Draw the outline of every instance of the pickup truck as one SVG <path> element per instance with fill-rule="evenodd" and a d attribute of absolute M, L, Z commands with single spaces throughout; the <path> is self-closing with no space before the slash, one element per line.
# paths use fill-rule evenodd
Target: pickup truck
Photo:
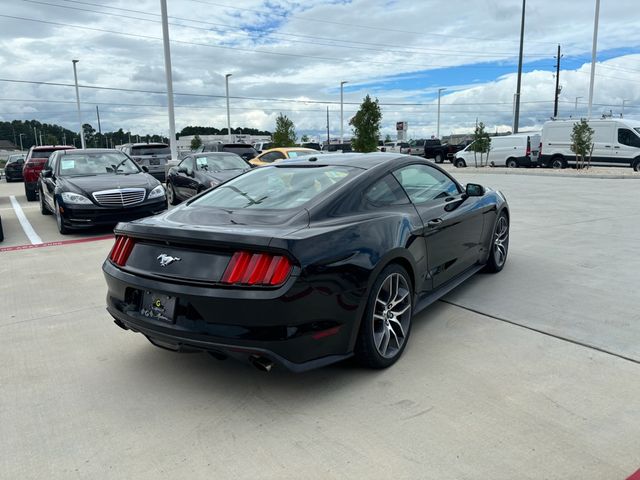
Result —
<path fill-rule="evenodd" d="M 428 159 L 434 159 L 436 163 L 442 163 L 446 159 L 449 152 L 449 148 L 447 144 L 442 144 L 439 139 L 429 139 L 425 140 L 424 147 L 424 157 Z"/>

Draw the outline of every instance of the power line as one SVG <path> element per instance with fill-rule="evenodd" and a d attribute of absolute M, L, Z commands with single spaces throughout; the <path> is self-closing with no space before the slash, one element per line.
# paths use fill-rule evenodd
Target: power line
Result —
<path fill-rule="evenodd" d="M 371 51 L 379 52 L 381 47 L 390 53 L 451 56 L 452 55 L 476 58 L 485 57 L 493 58 L 498 57 L 516 58 L 513 54 L 505 52 L 481 52 L 465 50 L 419 48 L 413 47 L 409 49 L 398 45 L 342 40 L 334 38 L 276 32 L 268 32 L 269 36 L 319 39 L 334 42 L 348 43 L 371 46 L 376 48 L 348 45 L 342 45 L 334 43 L 322 43 L 296 40 L 296 43 Z M 211 25 L 223 28 L 207 28 L 170 22 L 173 26 L 210 32 L 214 30 L 220 32 L 236 31 L 252 38 L 264 38 L 260 32 L 248 32 L 240 28 L 236 28 L 223 24 L 212 22 L 171 16 L 170 18 L 202 24 Z M 155 23 L 160 21 L 150 19 L 83 8 L 61 5 L 38 0 L 21 0 L 25 2 L 51 6 L 67 9 L 94 13 L 111 16 Z M 123 11 L 155 16 L 160 16 L 154 13 L 149 13 L 137 10 L 106 6 L 93 3 L 70 0 L 62 0 L 75 3 L 113 9 Z M 549 53 L 529 53 L 528 57 L 546 57 Z M 390 50 L 389 47 L 403 48 L 401 50 Z"/>

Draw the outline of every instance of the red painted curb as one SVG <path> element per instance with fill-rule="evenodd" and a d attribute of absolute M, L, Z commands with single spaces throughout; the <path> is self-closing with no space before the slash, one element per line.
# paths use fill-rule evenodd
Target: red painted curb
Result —
<path fill-rule="evenodd" d="M 640 480 L 640 469 L 639 469 L 629 477 L 628 476 L 627 480 Z"/>
<path fill-rule="evenodd" d="M 84 243 L 96 241 L 106 240 L 115 238 L 113 234 L 109 235 L 94 237 L 78 239 L 67 240 L 52 242 L 47 242 L 39 244 L 30 244 L 5 247 L 0 248 L 0 253 L 4 252 L 20 250 L 25 250 L 55 246 L 62 246 L 72 244 Z"/>

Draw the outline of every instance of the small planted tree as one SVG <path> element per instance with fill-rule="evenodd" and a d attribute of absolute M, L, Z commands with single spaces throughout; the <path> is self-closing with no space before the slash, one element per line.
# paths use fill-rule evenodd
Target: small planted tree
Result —
<path fill-rule="evenodd" d="M 483 122 L 479 122 L 476 126 L 474 131 L 473 138 L 473 143 L 469 146 L 470 150 L 474 152 L 474 161 L 476 168 L 478 165 L 477 154 L 480 153 L 480 166 L 483 166 L 483 157 L 486 152 L 487 156 L 487 165 L 489 156 L 491 139 L 485 129 Z"/>
<path fill-rule="evenodd" d="M 385 139 L 385 143 L 387 142 L 391 142 L 392 140 L 392 139 L 390 134 L 386 134 Z"/>
<path fill-rule="evenodd" d="M 305 143 L 309 142 L 309 138 L 306 134 L 302 136 L 300 140 L 302 142 L 300 143 Z"/>
<path fill-rule="evenodd" d="M 585 167 L 585 160 L 588 154 L 587 168 L 590 167 L 591 157 L 593 149 L 593 137 L 594 131 L 585 119 L 581 119 L 580 122 L 576 122 L 573 127 L 572 132 L 570 137 L 572 142 L 571 147 L 572 152 L 576 155 L 576 168 L 581 169 Z"/>
<path fill-rule="evenodd" d="M 276 127 L 272 137 L 273 141 L 273 147 L 293 147 L 296 143 L 296 134 L 294 124 L 287 116 L 280 113 L 276 119 Z"/>
<path fill-rule="evenodd" d="M 374 152 L 377 148 L 382 115 L 377 98 L 374 102 L 368 94 L 364 99 L 357 113 L 349 122 L 353 129 L 352 147 L 354 151 L 361 152 Z"/>
<path fill-rule="evenodd" d="M 199 148 L 202 144 L 202 141 L 199 135 L 195 135 L 193 139 L 191 141 L 190 146 L 191 150 L 195 150 Z"/>

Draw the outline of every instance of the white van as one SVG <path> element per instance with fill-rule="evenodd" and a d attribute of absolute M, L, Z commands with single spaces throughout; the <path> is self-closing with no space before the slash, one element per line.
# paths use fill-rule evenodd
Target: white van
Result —
<path fill-rule="evenodd" d="M 636 171 L 640 171 L 640 121 L 631 121 L 624 119 L 610 119 L 588 120 L 590 127 L 594 130 L 593 141 L 594 145 L 592 155 L 591 163 L 598 165 L 614 165 L 631 166 Z M 540 162 L 544 166 L 555 168 L 565 168 L 576 161 L 576 156 L 571 150 L 571 133 L 576 120 L 547 121 L 543 126 L 542 133 Z"/>
<path fill-rule="evenodd" d="M 491 145 L 489 155 L 489 164 L 496 166 L 504 166 L 512 168 L 534 166 L 537 162 L 537 148 L 540 142 L 541 137 L 539 132 L 528 132 L 502 136 L 491 137 Z M 464 149 L 456 153 L 453 162 L 456 167 L 463 167 L 475 165 L 474 153 L 471 149 L 472 143 Z M 479 163 L 481 154 L 477 154 Z"/>

